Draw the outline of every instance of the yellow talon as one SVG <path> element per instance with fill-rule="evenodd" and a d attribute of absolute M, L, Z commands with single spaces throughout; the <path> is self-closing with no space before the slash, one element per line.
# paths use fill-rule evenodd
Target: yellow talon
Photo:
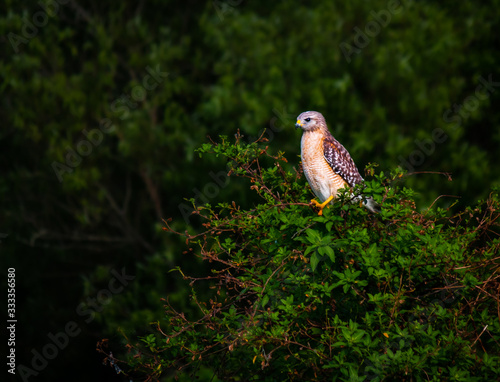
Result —
<path fill-rule="evenodd" d="M 314 204 L 315 207 L 318 207 L 322 205 L 314 199 L 313 199 L 309 202 L 313 204 Z"/>
<path fill-rule="evenodd" d="M 322 212 L 326 205 L 328 205 L 334 197 L 332 194 L 329 198 L 322 203 L 317 202 L 315 199 L 312 199 L 311 202 L 312 203 L 316 206 L 314 207 L 319 207 L 320 209 L 320 211 L 318 213 L 319 217 L 320 216 L 324 213 Z"/>

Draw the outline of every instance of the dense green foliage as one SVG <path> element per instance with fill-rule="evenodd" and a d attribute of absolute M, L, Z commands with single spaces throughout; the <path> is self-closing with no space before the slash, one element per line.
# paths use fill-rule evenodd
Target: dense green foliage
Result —
<path fill-rule="evenodd" d="M 171 218 L 170 228 L 195 235 L 204 229 L 187 199 L 196 198 L 196 204 L 236 201 L 245 211 L 255 207 L 259 197 L 240 178 L 224 178 L 228 166 L 221 157 L 197 157 L 195 148 L 221 134 L 232 137 L 239 130 L 247 143 L 264 133 L 271 153 L 286 152 L 290 162 L 281 164 L 284 172 L 299 171 L 299 133 L 292 128 L 298 113 L 310 109 L 323 112 L 333 134 L 351 153 L 360 169 L 375 161 L 387 175 L 399 167 L 420 174 L 401 179 L 414 193 L 417 214 L 426 209 L 440 194 L 460 197 L 442 197 L 434 204 L 455 214 L 482 199 L 487 199 L 492 187 L 500 183 L 499 142 L 500 53 L 495 29 L 500 23 L 500 0 L 469 2 L 441 1 L 282 1 L 246 0 L 103 2 L 92 0 L 7 0 L 0 2 L 0 150 L 3 170 L 0 179 L 0 260 L 3 268 L 16 267 L 18 316 L 23 328 L 18 330 L 17 362 L 30 367 L 34 350 L 39 351 L 50 341 L 47 334 L 60 332 L 72 320 L 82 330 L 36 377 L 49 380 L 67 378 L 69 372 L 83 367 L 86 372 L 73 377 L 81 380 L 113 378 L 115 371 L 101 366 L 101 358 L 94 353 L 96 341 L 107 336 L 112 344 L 123 343 L 118 328 L 131 338 L 151 334 L 150 322 L 158 321 L 163 313 L 160 298 L 167 298 L 180 311 L 190 310 L 187 289 L 171 269 L 179 265 L 187 275 L 204 275 L 208 265 L 182 253 L 183 238 L 162 234 L 162 219 Z M 135 279 L 108 300 L 93 302 L 122 268 Z M 311 196 L 303 178 L 299 180 L 295 203 L 306 203 Z M 421 172 L 451 173 L 453 182 L 443 175 L 425 175 Z"/>
<path fill-rule="evenodd" d="M 143 337 L 142 344 L 132 341 L 129 365 L 155 380 L 172 373 L 183 380 L 191 380 L 210 369 L 222 381 L 331 381 L 483 381 L 500 379 L 500 330 L 498 289 L 500 200 L 494 192 L 485 202 L 451 217 L 447 211 L 438 207 L 421 212 L 416 211 L 411 189 L 396 187 L 402 174 L 397 172 L 388 180 L 381 174 L 368 181 L 365 189 L 381 203 L 382 211 L 376 215 L 369 214 L 362 205 L 352 204 L 348 193 L 321 216 L 317 215 L 308 204 L 295 202 L 308 197 L 301 184 L 300 174 L 283 171 L 284 158 L 280 155 L 271 158 L 275 164 L 265 168 L 267 149 L 257 144 L 230 144 L 226 138 L 219 144 L 201 149 L 226 156 L 230 160 L 232 173 L 249 179 L 252 188 L 264 200 L 252 209 L 243 209 L 236 204 L 201 205 L 195 211 L 203 218 L 205 231 L 195 235 L 185 235 L 190 246 L 186 256 L 198 256 L 210 264 L 211 273 L 194 277 L 179 271 L 190 284 L 192 305 L 197 312 L 176 310 L 167 299 L 166 320 L 158 319 L 157 333 Z"/>

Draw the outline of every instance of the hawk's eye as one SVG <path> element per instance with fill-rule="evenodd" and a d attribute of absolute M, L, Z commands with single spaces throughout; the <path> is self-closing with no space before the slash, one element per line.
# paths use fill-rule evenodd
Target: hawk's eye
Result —
<path fill-rule="evenodd" d="M 310 122 L 311 118 L 306 118 L 305 120 L 306 122 Z"/>

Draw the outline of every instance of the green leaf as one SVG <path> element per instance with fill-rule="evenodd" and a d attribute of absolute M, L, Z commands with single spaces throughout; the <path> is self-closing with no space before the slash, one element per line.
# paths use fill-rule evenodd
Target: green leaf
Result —
<path fill-rule="evenodd" d="M 269 297 L 266 293 L 262 298 L 261 302 L 261 306 L 264 307 L 266 306 L 269 300 Z"/>
<path fill-rule="evenodd" d="M 335 261 L 335 255 L 334 251 L 331 247 L 327 246 L 324 247 L 324 251 L 331 261 L 333 264 Z"/>
<path fill-rule="evenodd" d="M 320 260 L 320 257 L 317 252 L 315 252 L 311 255 L 310 259 L 311 269 L 314 271 L 316 268 Z"/>

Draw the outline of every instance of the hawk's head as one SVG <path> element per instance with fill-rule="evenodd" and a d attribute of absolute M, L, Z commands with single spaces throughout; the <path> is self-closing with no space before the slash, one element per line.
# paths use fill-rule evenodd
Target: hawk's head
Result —
<path fill-rule="evenodd" d="M 326 129 L 326 122 L 322 114 L 316 111 L 307 111 L 302 113 L 297 117 L 296 128 L 300 128 L 304 131 L 313 131 L 321 128 Z"/>

